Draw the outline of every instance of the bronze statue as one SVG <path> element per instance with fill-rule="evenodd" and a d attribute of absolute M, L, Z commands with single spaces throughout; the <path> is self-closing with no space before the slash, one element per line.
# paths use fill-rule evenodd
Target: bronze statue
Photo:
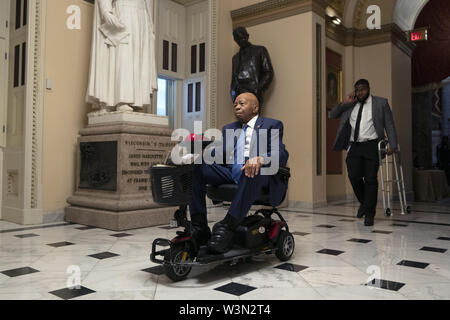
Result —
<path fill-rule="evenodd" d="M 254 45 L 249 42 L 249 35 L 247 31 L 244 27 L 238 27 L 233 32 L 234 39 L 241 49 L 233 58 L 231 90 L 231 95 L 233 102 L 241 93 L 250 92 L 255 94 L 259 101 L 261 107 L 263 103 L 264 94 L 270 85 L 273 79 L 274 73 L 270 57 L 267 49 L 263 46 L 258 46 Z"/>

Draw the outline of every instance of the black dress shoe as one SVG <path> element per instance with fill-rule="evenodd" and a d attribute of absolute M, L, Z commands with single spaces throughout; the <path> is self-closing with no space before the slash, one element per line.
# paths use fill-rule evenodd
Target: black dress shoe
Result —
<path fill-rule="evenodd" d="M 357 217 L 357 218 L 361 218 L 365 216 L 365 214 L 363 206 L 361 205 L 358 210 Z"/>
<path fill-rule="evenodd" d="M 226 253 L 231 249 L 233 245 L 233 241 L 234 233 L 228 224 L 221 222 L 219 222 L 214 225 L 211 237 L 207 244 L 209 251 L 215 253 Z"/>
<path fill-rule="evenodd" d="M 372 216 L 366 215 L 364 223 L 365 226 L 373 226 L 374 224 L 374 217 Z"/>
<path fill-rule="evenodd" d="M 191 232 L 192 236 L 196 242 L 199 247 L 207 244 L 207 243 L 211 236 L 211 232 L 210 228 L 206 225 L 207 226 L 202 225 L 202 226 L 193 223 Z"/>

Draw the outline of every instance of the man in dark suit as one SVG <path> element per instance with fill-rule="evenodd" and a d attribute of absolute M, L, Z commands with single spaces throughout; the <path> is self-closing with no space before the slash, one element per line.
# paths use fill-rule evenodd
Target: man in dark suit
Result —
<path fill-rule="evenodd" d="M 277 168 L 286 165 L 289 155 L 282 141 L 283 133 L 283 125 L 281 121 L 258 116 L 259 110 L 258 98 L 253 93 L 244 93 L 237 97 L 234 104 L 235 114 L 238 121 L 224 126 L 222 132 L 223 138 L 221 147 L 215 149 L 216 153 L 223 153 L 216 158 L 224 159 L 223 164 L 214 163 L 210 165 L 205 163 L 195 166 L 193 178 L 193 195 L 189 207 L 194 231 L 193 235 L 200 245 L 207 243 L 209 249 L 214 252 L 223 253 L 231 249 L 234 231 L 243 220 L 263 188 L 270 188 L 270 201 L 273 206 L 279 205 L 284 199 L 287 189 L 287 183 L 273 172 L 268 175 L 263 170 L 269 166 Z M 238 189 L 225 218 L 214 226 L 212 234 L 208 226 L 205 196 L 207 184 L 215 185 L 230 184 L 238 184 Z M 265 131 L 268 135 L 266 142 L 262 137 Z M 234 141 L 226 138 L 234 137 Z"/>
<path fill-rule="evenodd" d="M 365 226 L 373 226 L 378 196 L 378 171 L 379 167 L 378 144 L 380 140 L 384 139 L 386 130 L 389 141 L 388 155 L 392 155 L 397 149 L 397 136 L 391 110 L 387 99 L 370 95 L 370 85 L 367 80 L 362 79 L 355 83 L 355 91 L 347 96 L 346 100 L 331 110 L 330 118 L 334 119 L 341 118 L 341 120 L 333 151 L 348 150 L 347 160 L 348 174 L 355 194 L 360 204 L 357 216 L 361 218 L 365 215 Z"/>

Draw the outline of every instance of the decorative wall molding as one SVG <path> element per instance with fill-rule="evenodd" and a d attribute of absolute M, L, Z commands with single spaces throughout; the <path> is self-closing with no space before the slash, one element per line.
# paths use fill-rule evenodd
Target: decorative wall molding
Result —
<path fill-rule="evenodd" d="M 266 0 L 266 1 L 235 10 L 230 13 L 233 21 L 233 27 L 241 26 L 248 27 L 296 15 L 307 12 L 313 11 L 320 16 L 324 17 L 326 8 L 330 4 L 331 0 Z"/>
<path fill-rule="evenodd" d="M 411 57 L 415 47 L 415 44 L 407 42 L 406 34 L 394 23 L 384 25 L 378 30 L 347 28 L 342 25 L 337 26 L 332 23 L 330 17 L 326 17 L 326 22 L 327 26 L 326 31 L 327 37 L 345 46 L 349 46 L 362 47 L 384 43 L 391 42 L 402 50 L 406 54 Z"/>
<path fill-rule="evenodd" d="M 209 52 L 208 84 L 208 92 L 206 100 L 207 111 L 207 128 L 215 128 L 217 124 L 217 89 L 218 47 L 218 28 L 219 6 L 219 0 L 208 0 L 209 10 L 209 24 L 210 28 L 208 36 Z"/>
<path fill-rule="evenodd" d="M 42 201 L 41 196 L 42 192 L 41 188 L 42 130 L 43 91 L 44 57 L 42 53 L 44 52 L 45 32 L 46 0 L 35 0 L 33 5 L 30 6 L 30 20 L 28 40 L 29 46 L 29 53 L 27 81 L 27 87 L 25 117 L 27 122 L 30 126 L 24 129 L 29 132 L 25 134 L 25 172 L 24 183 L 29 185 L 25 187 L 25 208 L 36 209 L 40 209 Z"/>
<path fill-rule="evenodd" d="M 338 14 L 341 18 L 344 16 L 345 8 L 345 0 L 332 0 L 330 4 L 330 8 L 331 6 Z"/>
<path fill-rule="evenodd" d="M 36 0 L 35 22 L 33 54 L 34 58 L 33 83 L 32 120 L 33 125 L 32 128 L 31 173 L 31 185 L 30 208 L 36 208 L 37 206 L 37 165 L 37 160 L 38 156 L 37 153 L 39 145 L 38 142 L 38 132 L 37 128 L 39 124 L 38 119 L 39 97 L 39 92 L 41 89 L 40 76 L 41 68 L 40 61 L 41 53 L 40 49 L 41 39 L 41 32 L 40 28 L 42 3 L 41 0 Z"/>
<path fill-rule="evenodd" d="M 361 28 L 363 27 L 366 15 L 366 11 L 365 10 L 367 7 L 367 1 L 369 0 L 358 0 L 358 1 L 355 7 L 353 19 L 353 24 L 352 26 L 357 28 Z"/>

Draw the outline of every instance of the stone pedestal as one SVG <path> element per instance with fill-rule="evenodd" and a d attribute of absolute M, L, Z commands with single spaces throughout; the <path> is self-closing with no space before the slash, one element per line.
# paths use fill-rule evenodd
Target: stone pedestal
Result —
<path fill-rule="evenodd" d="M 167 156 L 175 145 L 171 140 L 172 131 L 168 128 L 168 118 L 145 114 L 138 114 L 130 112 L 113 112 L 105 114 L 90 114 L 88 127 L 80 131 L 77 150 L 76 191 L 67 201 L 70 205 L 66 210 L 66 221 L 118 231 L 168 224 L 172 218 L 176 208 L 161 207 L 153 201 L 150 182 L 150 173 L 149 169 L 153 164 L 164 163 Z"/>

